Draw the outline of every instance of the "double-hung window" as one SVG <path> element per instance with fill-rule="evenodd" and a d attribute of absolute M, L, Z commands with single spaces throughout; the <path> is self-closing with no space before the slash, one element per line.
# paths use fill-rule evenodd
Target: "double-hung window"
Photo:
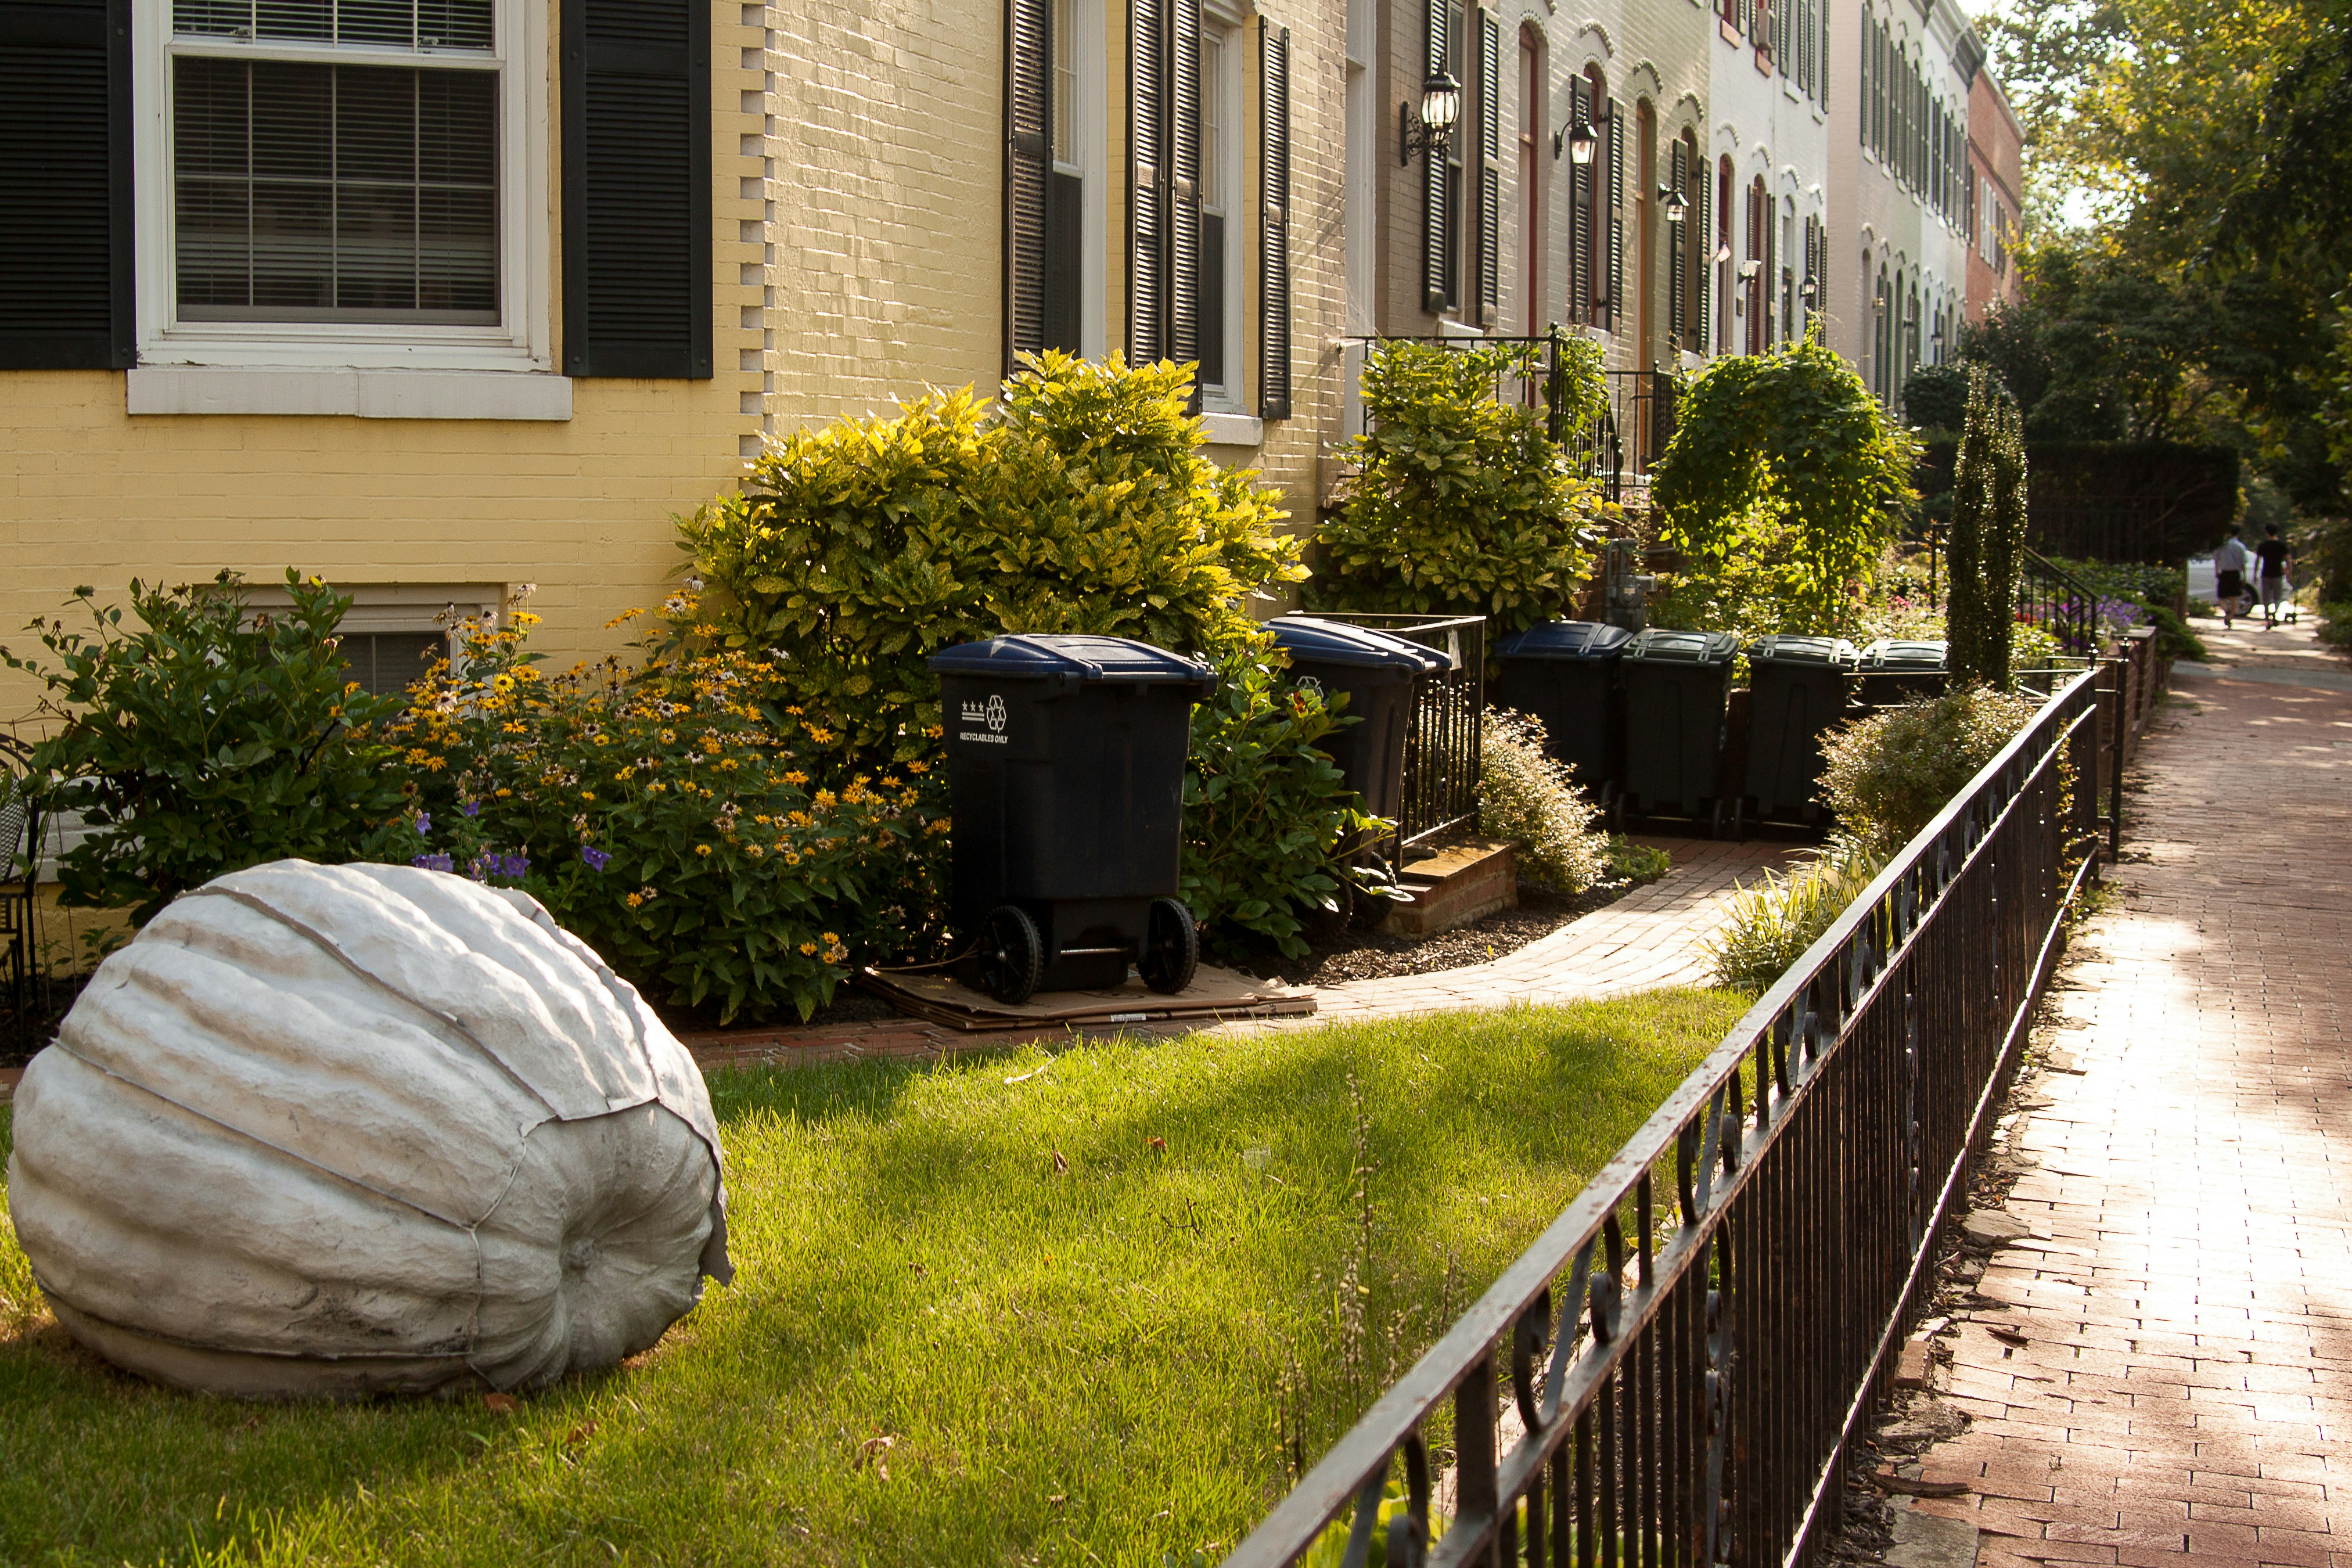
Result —
<path fill-rule="evenodd" d="M 142 56 L 142 357 L 151 361 L 513 368 L 545 360 L 544 299 L 530 251 L 544 252 L 544 215 L 526 194 L 542 186 L 544 86 L 527 78 L 529 0 L 155 0 L 142 19 L 161 34 Z"/>

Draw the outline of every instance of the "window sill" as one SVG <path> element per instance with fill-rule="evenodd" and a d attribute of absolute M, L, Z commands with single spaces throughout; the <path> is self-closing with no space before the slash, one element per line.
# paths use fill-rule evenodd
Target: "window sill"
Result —
<path fill-rule="evenodd" d="M 363 418 L 525 421 L 568 421 L 572 416 L 572 381 L 560 375 L 509 372 L 435 372 L 331 369 L 142 366 L 127 371 L 126 411 L 132 416 L 340 416 Z"/>
<path fill-rule="evenodd" d="M 1264 421 L 1257 416 L 1230 413 L 1206 412 L 1201 416 L 1208 444 L 1213 446 L 1255 447 L 1262 444 L 1264 437 Z"/>

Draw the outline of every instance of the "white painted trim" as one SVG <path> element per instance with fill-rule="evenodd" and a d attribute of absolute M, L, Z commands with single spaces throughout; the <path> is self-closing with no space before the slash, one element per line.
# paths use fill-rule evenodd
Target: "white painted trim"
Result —
<path fill-rule="evenodd" d="M 168 0 L 133 0 L 133 141 L 137 325 L 142 364 L 528 372 L 552 371 L 548 6 L 541 0 L 499 0 L 494 65 L 499 71 L 499 324 L 471 326 L 346 323 L 181 323 L 176 320 L 170 83 L 173 45 Z M 411 64 L 434 68 L 491 68 L 492 59 L 473 54 L 349 49 L 263 43 L 241 46 L 211 37 L 190 45 L 190 52 Z"/>
<path fill-rule="evenodd" d="M 1264 421 L 1256 416 L 1211 411 L 1200 416 L 1208 442 L 1211 446 L 1255 447 L 1262 444 L 1264 437 Z"/>
<path fill-rule="evenodd" d="M 355 370 L 352 369 L 140 366 L 126 373 L 126 411 L 132 416 L 277 415 L 354 416 L 362 418 L 568 421 L 572 416 L 572 379 L 549 374 Z"/>

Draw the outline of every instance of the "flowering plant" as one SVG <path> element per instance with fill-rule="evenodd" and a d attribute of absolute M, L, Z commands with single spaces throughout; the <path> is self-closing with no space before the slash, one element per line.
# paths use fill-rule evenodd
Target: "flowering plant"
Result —
<path fill-rule="evenodd" d="M 822 750 L 794 707 L 776 704 L 772 668 L 742 652 L 656 649 L 632 665 L 614 658 L 551 677 L 527 642 L 537 616 L 517 610 L 501 624 L 468 623 L 459 628 L 460 662 L 439 666 L 413 689 L 411 710 L 389 730 L 421 785 L 415 823 L 426 850 L 418 863 L 525 887 L 626 977 L 678 1005 L 715 1005 L 722 1021 L 793 1008 L 803 1017 L 829 1000 L 855 953 L 905 952 L 929 939 L 947 824 L 938 792 L 919 772 L 854 774 L 833 789 L 813 786 L 808 771 Z"/>

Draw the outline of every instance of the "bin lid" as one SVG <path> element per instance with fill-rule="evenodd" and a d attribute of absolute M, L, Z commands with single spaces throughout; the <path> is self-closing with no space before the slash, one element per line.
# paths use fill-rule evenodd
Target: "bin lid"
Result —
<path fill-rule="evenodd" d="M 1716 666 L 1728 664 L 1739 650 L 1738 636 L 1726 632 L 1706 633 L 1650 628 L 1636 634 L 1625 646 L 1624 658 L 1633 661 Z"/>
<path fill-rule="evenodd" d="M 1447 669 L 1451 665 L 1446 654 L 1376 629 L 1308 616 L 1282 616 L 1266 623 L 1278 647 L 1290 654 L 1343 667 L 1397 669 L 1425 675 Z"/>
<path fill-rule="evenodd" d="M 1620 656 L 1633 635 L 1621 626 L 1606 623 L 1562 620 L 1541 623 L 1501 639 L 1495 647 L 1497 658 L 1601 660 Z"/>
<path fill-rule="evenodd" d="M 1087 635 L 1036 634 L 1006 636 L 948 647 L 931 655 L 926 663 L 932 673 L 1015 679 L 1061 679 L 1087 683 L 1198 684 L 1213 680 L 1214 671 L 1209 665 L 1135 639 Z"/>
<path fill-rule="evenodd" d="M 1856 668 L 1860 656 L 1853 644 L 1843 638 L 1800 635 L 1770 635 L 1759 639 L 1746 649 L 1751 665 L 1758 662 L 1787 666 L 1828 667 L 1847 670 Z"/>
<path fill-rule="evenodd" d="M 1947 668 L 1948 643 L 1940 640 L 1882 639 L 1874 641 L 1863 648 L 1860 656 L 1863 668 L 1868 671 L 1918 671 L 1941 672 Z"/>

